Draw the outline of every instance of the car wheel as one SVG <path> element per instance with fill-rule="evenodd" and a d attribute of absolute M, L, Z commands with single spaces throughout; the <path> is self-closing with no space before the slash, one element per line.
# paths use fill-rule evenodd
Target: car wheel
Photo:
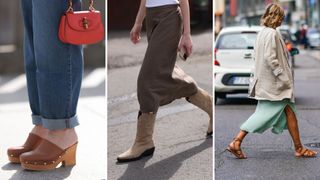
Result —
<path fill-rule="evenodd" d="M 226 99 L 226 93 L 223 93 L 215 92 L 215 104 L 217 104 L 217 101 L 220 99 Z"/>

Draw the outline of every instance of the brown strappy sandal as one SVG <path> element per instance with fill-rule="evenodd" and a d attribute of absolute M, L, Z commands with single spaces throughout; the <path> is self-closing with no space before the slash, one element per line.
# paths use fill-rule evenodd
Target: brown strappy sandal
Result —
<path fill-rule="evenodd" d="M 234 138 L 233 141 L 233 146 L 235 147 L 231 147 L 229 144 L 228 147 L 226 150 L 233 154 L 235 156 L 239 159 L 245 159 L 247 158 L 243 152 L 242 151 L 240 146 L 238 149 L 236 149 L 235 142 L 238 142 L 236 141 L 240 142 L 241 145 L 242 140 L 237 138 Z"/>
<path fill-rule="evenodd" d="M 298 145 L 295 149 L 295 156 L 301 158 L 312 158 L 317 157 L 317 152 L 315 151 L 313 151 L 303 147 L 302 145 Z"/>

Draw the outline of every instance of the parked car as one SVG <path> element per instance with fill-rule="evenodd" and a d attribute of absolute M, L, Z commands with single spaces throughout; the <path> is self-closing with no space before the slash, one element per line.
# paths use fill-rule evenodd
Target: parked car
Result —
<path fill-rule="evenodd" d="M 296 38 L 290 31 L 289 27 L 287 26 L 281 26 L 278 28 L 277 29 L 280 33 L 281 34 L 284 41 L 288 50 L 291 51 L 292 51 L 292 49 L 296 48 L 297 50 L 297 42 Z M 295 67 L 295 60 L 294 56 L 296 55 L 291 54 L 291 61 L 288 63 L 291 63 L 292 67 Z"/>
<path fill-rule="evenodd" d="M 307 32 L 308 45 L 311 49 L 320 47 L 320 32 L 315 28 L 309 28 Z"/>
<path fill-rule="evenodd" d="M 297 38 L 294 33 L 297 31 L 293 29 L 292 29 L 287 25 L 280 25 L 282 26 L 278 27 L 278 30 L 280 30 L 281 34 L 286 37 L 282 37 L 288 39 L 295 45 L 299 45 L 297 44 L 299 43 Z"/>
<path fill-rule="evenodd" d="M 248 93 L 250 77 L 252 73 L 254 66 L 254 45 L 258 32 L 263 28 L 260 26 L 253 26 L 249 27 L 238 26 L 236 27 L 231 27 L 223 28 L 219 34 L 217 38 L 214 53 L 214 58 L 215 70 L 214 74 L 215 78 L 215 97 L 217 103 L 217 98 L 227 98 L 228 94 L 244 93 Z M 294 48 L 291 48 L 290 51 L 292 55 L 288 61 L 292 61 L 292 56 L 299 53 L 298 49 Z"/>
<path fill-rule="evenodd" d="M 189 0 L 191 17 L 191 24 L 194 25 L 212 27 L 212 0 Z"/>

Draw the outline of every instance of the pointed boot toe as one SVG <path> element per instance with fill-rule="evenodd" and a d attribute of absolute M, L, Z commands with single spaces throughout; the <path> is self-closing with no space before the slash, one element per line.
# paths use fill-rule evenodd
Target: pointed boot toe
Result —
<path fill-rule="evenodd" d="M 143 113 L 139 112 L 137 125 L 137 129 L 135 141 L 132 147 L 130 148 L 125 152 L 121 154 L 116 158 L 119 163 L 124 162 L 135 161 L 140 159 L 146 156 L 150 156 L 153 155 L 155 148 L 153 140 L 153 133 L 155 121 L 156 114 L 152 113 Z"/>
<path fill-rule="evenodd" d="M 127 151 L 121 154 L 117 157 L 117 161 L 120 163 L 134 161 L 139 160 L 144 157 L 151 156 L 152 156 L 155 150 L 155 147 L 151 147 L 151 148 L 137 152 L 132 151 L 132 148 L 131 148 Z"/>

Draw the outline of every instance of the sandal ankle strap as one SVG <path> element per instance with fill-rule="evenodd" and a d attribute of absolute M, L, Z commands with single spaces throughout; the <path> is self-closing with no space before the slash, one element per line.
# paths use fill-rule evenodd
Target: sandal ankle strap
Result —
<path fill-rule="evenodd" d="M 303 149 L 303 148 L 302 144 L 294 144 L 295 148 L 295 150 L 302 149 Z"/>
<path fill-rule="evenodd" d="M 237 141 L 241 143 L 242 141 L 242 139 L 236 138 L 232 139 L 235 141 Z"/>

